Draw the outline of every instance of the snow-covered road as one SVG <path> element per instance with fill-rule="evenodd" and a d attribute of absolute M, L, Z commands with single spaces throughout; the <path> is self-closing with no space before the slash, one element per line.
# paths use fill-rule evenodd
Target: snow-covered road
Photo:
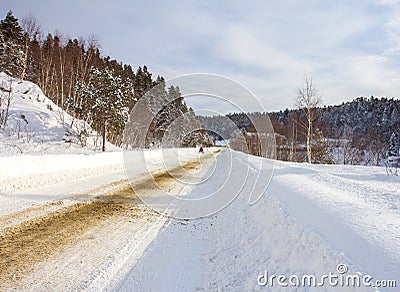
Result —
<path fill-rule="evenodd" d="M 333 166 L 303 164 L 280 162 L 261 164 L 262 159 L 226 149 L 216 156 L 209 155 L 190 167 L 183 167 L 184 172 L 163 182 L 164 187 L 173 193 L 175 199 L 167 207 L 169 213 L 181 218 L 199 216 L 206 218 L 190 220 L 178 220 L 151 213 L 144 204 L 137 203 L 127 211 L 106 218 L 84 232 L 74 241 L 38 264 L 23 281 L 22 287 L 26 289 L 68 289 L 142 291 L 199 291 L 218 290 L 243 291 L 281 288 L 276 281 L 261 287 L 258 282 L 267 271 L 269 276 L 274 275 L 296 276 L 313 275 L 318 279 L 330 273 L 338 274 L 337 265 L 344 264 L 348 269 L 343 275 L 371 275 L 374 280 L 396 280 L 400 286 L 400 208 L 399 177 L 387 177 L 383 168 L 375 167 Z M 12 205 L 8 200 L 9 194 L 1 197 L 3 218 L 13 214 L 16 202 L 25 202 L 30 196 L 15 194 Z M 143 184 L 143 194 L 161 198 L 150 203 L 164 202 L 161 193 L 152 188 L 150 193 Z M 249 205 L 249 197 L 253 200 L 269 184 L 268 190 L 255 204 Z M 326 283 L 317 290 L 332 291 L 333 287 Z M 111 180 L 120 179 L 118 171 L 114 171 Z M 42 199 L 46 192 L 42 189 L 37 197 Z M 272 179 L 269 183 L 273 163 L 275 167 Z M 182 198 L 193 199 L 191 204 Z M 354 290 L 368 290 L 365 286 Z M 298 286 L 301 291 L 309 288 Z M 44 199 L 51 200 L 50 194 Z M 56 185 L 47 188 L 57 189 Z M 7 204 L 14 207 L 7 209 Z"/>
<path fill-rule="evenodd" d="M 248 206 L 248 198 L 257 175 L 268 176 L 268 169 L 260 169 L 256 172 L 250 172 L 243 189 L 234 202 L 222 211 L 206 218 L 190 221 L 170 221 L 151 244 L 138 264 L 132 267 L 118 285 L 113 287 L 125 291 L 169 291 L 228 290 L 243 291 L 263 288 L 257 284 L 257 277 L 266 270 L 273 274 L 322 276 L 331 272 L 335 274 L 337 265 L 344 264 L 348 267 L 348 275 L 354 275 L 358 273 L 371 275 L 374 280 L 400 280 L 400 240 L 400 195 L 397 190 L 398 178 L 387 177 L 382 168 L 323 166 L 277 162 L 275 172 L 267 193 L 253 206 Z M 231 154 L 236 162 L 230 176 L 238 180 L 247 173 L 249 165 L 257 165 L 257 158 L 252 158 L 248 161 L 246 156 L 240 153 L 226 151 L 216 158 L 226 167 L 230 164 Z M 199 193 L 210 192 L 219 185 L 226 172 L 226 168 L 222 167 L 216 169 L 208 182 L 194 189 L 191 195 L 196 197 Z M 320 289 L 333 290 L 326 285 Z"/>

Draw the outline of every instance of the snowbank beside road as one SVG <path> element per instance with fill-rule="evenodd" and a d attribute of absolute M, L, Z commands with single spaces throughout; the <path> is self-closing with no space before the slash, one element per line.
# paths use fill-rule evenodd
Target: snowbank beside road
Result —
<path fill-rule="evenodd" d="M 27 155 L 0 157 L 0 193 L 5 194 L 11 194 L 30 189 L 35 189 L 61 183 L 70 182 L 72 185 L 74 181 L 83 178 L 122 170 L 122 152 L 105 152 L 107 153 L 86 154 L 35 155 Z"/>
<path fill-rule="evenodd" d="M 369 273 L 377 278 L 386 279 L 397 277 L 400 273 L 400 193 L 398 189 L 400 182 L 400 177 L 387 176 L 385 169 L 381 167 L 349 166 L 337 165 L 315 165 L 279 162 L 276 165 L 274 180 L 269 191 L 282 203 L 289 213 L 297 217 L 301 223 L 312 229 L 335 249 L 339 250 L 344 253 L 346 257 L 358 265 L 362 271 Z"/>
<path fill-rule="evenodd" d="M 165 170 L 166 164 L 169 169 L 177 166 L 181 163 L 197 158 L 199 154 L 193 147 L 188 149 L 145 150 L 125 152 L 125 158 L 122 152 L 112 152 L 85 154 L 39 155 L 23 155 L 0 157 L 0 216 L 23 210 L 30 207 L 58 200 L 68 199 L 68 203 L 74 203 L 76 195 L 80 198 L 82 194 L 88 194 L 92 197 L 103 194 L 128 185 L 127 172 L 131 182 L 136 182 L 152 171 Z"/>
<path fill-rule="evenodd" d="M 124 171 L 124 163 L 123 152 L 103 152 L 103 153 L 44 155 L 26 155 L 8 156 L 0 157 L 0 194 L 10 194 L 30 189 L 35 189 L 55 184 L 68 182 L 73 184 L 75 180 L 103 174 L 109 174 L 118 171 Z M 134 168 L 137 175 L 163 167 L 165 163 L 169 167 L 173 167 L 185 161 L 198 157 L 197 149 L 191 148 L 185 149 L 161 149 L 150 150 L 130 151 L 125 153 L 125 162 Z"/>

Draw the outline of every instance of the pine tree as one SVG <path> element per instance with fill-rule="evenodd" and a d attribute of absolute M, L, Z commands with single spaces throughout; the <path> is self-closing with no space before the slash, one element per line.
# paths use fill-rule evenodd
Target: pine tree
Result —
<path fill-rule="evenodd" d="M 3 32 L 0 29 L 0 71 L 6 71 L 7 66 L 8 68 L 6 57 L 7 57 L 6 54 L 7 54 L 5 40 Z"/>
<path fill-rule="evenodd" d="M 85 86 L 81 86 L 80 91 L 81 97 L 84 102 L 78 110 L 83 114 L 86 115 L 96 129 L 101 132 L 103 140 L 102 143 L 102 151 L 105 151 L 105 144 L 107 136 L 117 144 L 122 141 L 122 133 L 128 118 L 129 110 L 128 106 L 133 96 L 133 91 L 131 85 L 123 82 L 121 76 L 115 76 L 114 71 L 107 68 L 100 70 L 93 67 L 90 72 L 89 83 Z"/>
<path fill-rule="evenodd" d="M 330 148 L 326 140 L 323 136 L 322 131 L 317 128 L 315 131 L 313 143 L 313 150 L 312 163 L 319 164 L 333 164 L 333 159 L 330 152 Z"/>
<path fill-rule="evenodd" d="M 193 147 L 199 144 L 208 145 L 211 143 L 211 139 L 203 128 L 200 122 L 196 117 L 193 110 L 189 112 L 186 104 L 180 91 L 179 87 L 170 86 L 167 91 L 165 87 L 165 82 L 162 77 L 158 77 L 156 83 L 159 83 L 145 94 L 143 98 L 147 103 L 148 110 L 152 115 L 152 120 L 146 134 L 146 145 L 154 147 Z"/>
<path fill-rule="evenodd" d="M 395 126 L 399 124 L 400 122 L 400 116 L 399 111 L 398 111 L 396 106 L 395 106 L 391 114 L 390 119 L 390 124 L 391 126 Z"/>
<path fill-rule="evenodd" d="M 389 142 L 388 153 L 388 157 L 395 156 L 399 156 L 399 143 L 397 135 L 393 132 L 390 138 Z"/>
<path fill-rule="evenodd" d="M 176 120 L 183 117 L 185 105 L 179 89 L 171 85 L 166 92 L 165 83 L 161 81 L 161 83 L 149 91 L 149 95 L 147 96 L 150 108 L 154 115 L 154 124 L 151 128 L 154 137 L 153 144 L 155 145 L 159 145 L 165 137 L 167 131 L 169 131 L 169 139 L 173 136 L 176 141 L 180 141 L 182 131 L 184 131 L 182 121 L 175 122 L 172 136 L 171 135 L 171 124 Z"/>
<path fill-rule="evenodd" d="M 135 78 L 134 87 L 135 97 L 137 100 L 143 96 L 147 92 L 155 85 L 153 81 L 152 80 L 152 75 L 148 70 L 146 66 L 143 67 L 143 70 L 139 65 L 139 67 L 136 73 Z"/>
<path fill-rule="evenodd" d="M 10 75 L 16 77 L 20 77 L 21 73 L 22 73 L 25 60 L 25 52 L 24 47 L 25 40 L 22 28 L 19 24 L 17 19 L 13 16 L 12 11 L 9 11 L 7 14 L 5 19 L 0 22 L 0 33 L 1 37 L 0 48 L 0 69 Z"/>
<path fill-rule="evenodd" d="M 212 146 L 214 143 L 212 137 L 209 135 L 207 133 L 200 121 L 196 118 L 195 113 L 191 107 L 184 115 L 183 124 L 185 126 L 180 139 L 181 143 L 178 147 L 194 147 L 198 145 L 207 146 Z"/>
<path fill-rule="evenodd" d="M 388 122 L 388 108 L 389 107 L 385 106 L 382 114 L 381 125 L 385 126 Z"/>

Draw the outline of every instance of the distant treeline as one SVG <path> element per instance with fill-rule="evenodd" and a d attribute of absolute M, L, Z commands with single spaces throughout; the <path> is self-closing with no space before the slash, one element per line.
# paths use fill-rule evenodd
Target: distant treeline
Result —
<path fill-rule="evenodd" d="M 352 101 L 333 106 L 316 107 L 316 120 L 313 125 L 314 148 L 316 163 L 331 163 L 377 165 L 381 165 L 386 157 L 390 138 L 393 133 L 399 137 L 400 133 L 400 100 L 392 98 L 358 97 Z M 277 148 L 276 154 L 278 159 L 302 162 L 306 161 L 305 150 L 306 134 L 300 123 L 305 121 L 304 111 L 298 109 L 286 110 L 268 113 L 275 132 Z M 228 137 L 232 136 L 236 128 L 244 129 L 248 132 L 252 132 L 254 127 L 248 117 L 255 113 L 241 114 L 234 113 L 226 116 L 200 117 L 205 128 L 212 129 L 217 126 L 220 131 L 221 136 Z M 210 131 L 216 140 L 222 138 Z M 227 117 L 235 124 L 229 123 Z"/>

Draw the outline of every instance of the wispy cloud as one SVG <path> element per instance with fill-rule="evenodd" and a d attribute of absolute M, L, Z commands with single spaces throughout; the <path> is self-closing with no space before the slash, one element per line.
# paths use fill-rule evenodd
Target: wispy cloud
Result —
<path fill-rule="evenodd" d="M 135 66 L 147 64 L 152 71 L 171 78 L 184 73 L 207 72 L 225 75 L 246 85 L 261 99 L 266 108 L 275 110 L 293 106 L 297 88 L 306 74 L 312 75 L 327 104 L 337 103 L 361 95 L 375 95 L 398 96 L 400 91 L 400 0 L 334 1 L 309 0 L 259 1 L 254 0 L 210 1 L 181 1 L 173 0 L 153 2 L 120 0 L 112 3 L 104 0 L 98 1 L 71 2 L 45 0 L 38 2 L 23 0 L 16 1 L 4 0 L 0 12 L 4 15 L 10 8 L 20 17 L 31 11 L 39 18 L 46 30 L 58 29 L 72 35 L 88 35 L 93 33 L 99 36 L 104 53 Z"/>

